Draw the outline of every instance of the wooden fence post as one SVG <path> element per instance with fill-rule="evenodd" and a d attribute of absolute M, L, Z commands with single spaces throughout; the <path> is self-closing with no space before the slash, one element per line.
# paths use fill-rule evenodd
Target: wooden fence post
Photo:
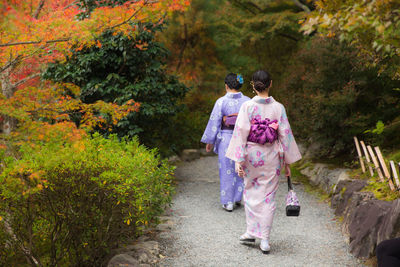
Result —
<path fill-rule="evenodd" d="M 381 182 L 384 182 L 384 178 L 378 162 L 373 151 L 371 146 L 367 146 L 368 150 L 373 162 L 375 169 L 376 169 Z"/>
<path fill-rule="evenodd" d="M 400 173 L 400 163 L 398 163 L 399 175 Z M 400 191 L 400 186 L 399 189 Z"/>
<path fill-rule="evenodd" d="M 380 147 L 376 147 L 374 148 L 377 154 L 379 161 L 384 172 L 385 176 L 387 179 L 389 183 L 390 188 L 393 192 L 395 189 L 395 188 L 391 179 L 390 172 L 389 172 L 386 164 L 383 157 L 381 152 L 379 148 Z"/>
<path fill-rule="evenodd" d="M 400 189 L 400 183 L 398 177 L 397 171 L 395 165 L 393 161 L 390 161 L 390 164 L 393 175 L 393 177 L 395 181 L 397 188 Z"/>
<path fill-rule="evenodd" d="M 360 141 L 360 143 L 363 149 L 366 159 L 368 167 L 369 167 L 370 175 L 373 176 L 374 174 L 373 168 L 372 168 L 370 163 L 371 161 L 366 147 L 364 142 L 362 141 Z"/>
<path fill-rule="evenodd" d="M 357 137 L 354 136 L 354 140 L 355 142 L 356 148 L 360 163 L 363 174 L 364 173 L 366 172 L 365 166 L 362 158 L 362 155 L 359 143 Z"/>

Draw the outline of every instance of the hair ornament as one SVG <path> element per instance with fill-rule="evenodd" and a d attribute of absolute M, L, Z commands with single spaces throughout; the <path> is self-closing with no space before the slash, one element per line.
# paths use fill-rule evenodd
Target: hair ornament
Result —
<path fill-rule="evenodd" d="M 241 74 L 237 74 L 237 81 L 242 85 L 244 81 L 242 75 Z"/>

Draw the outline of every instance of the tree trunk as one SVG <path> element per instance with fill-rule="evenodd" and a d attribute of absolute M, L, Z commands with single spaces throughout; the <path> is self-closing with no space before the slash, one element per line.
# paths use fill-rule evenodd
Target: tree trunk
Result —
<path fill-rule="evenodd" d="M 13 65 L 11 65 L 11 66 L 7 68 L 0 73 L 0 80 L 2 92 L 5 98 L 9 99 L 10 98 L 14 95 L 15 89 L 10 80 L 10 76 Z M 12 131 L 16 128 L 16 119 L 9 116 L 4 116 L 3 120 L 2 129 L 3 133 L 7 135 L 10 135 Z"/>

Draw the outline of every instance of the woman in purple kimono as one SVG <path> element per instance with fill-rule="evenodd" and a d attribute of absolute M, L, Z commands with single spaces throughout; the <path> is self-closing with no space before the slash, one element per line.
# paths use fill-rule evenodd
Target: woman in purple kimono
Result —
<path fill-rule="evenodd" d="M 225 83 L 226 95 L 218 99 L 215 104 L 205 131 L 200 142 L 206 143 L 206 149 L 209 153 L 214 147 L 214 152 L 218 154 L 219 163 L 220 185 L 220 198 L 222 206 L 225 210 L 231 212 L 234 207 L 234 203 L 239 204 L 242 198 L 243 184 L 242 180 L 235 172 L 235 162 L 225 157 L 226 152 L 230 141 L 238 112 L 242 104 L 250 99 L 242 94 L 239 90 L 243 83 L 243 78 L 239 75 L 231 73 L 225 77 Z"/>
<path fill-rule="evenodd" d="M 257 94 L 252 100 L 243 104 L 239 112 L 234 131 L 226 156 L 236 162 L 236 170 L 244 180 L 244 200 L 246 216 L 247 232 L 240 237 L 241 243 L 254 243 L 256 238 L 261 239 L 260 247 L 264 254 L 270 251 L 269 238 L 276 205 L 275 198 L 282 166 L 285 166 L 286 176 L 290 176 L 290 169 L 289 165 L 301 159 L 300 153 L 290 127 L 284 106 L 268 94 L 272 83 L 270 76 L 266 71 L 258 71 L 253 74 L 252 81 L 253 88 Z"/>

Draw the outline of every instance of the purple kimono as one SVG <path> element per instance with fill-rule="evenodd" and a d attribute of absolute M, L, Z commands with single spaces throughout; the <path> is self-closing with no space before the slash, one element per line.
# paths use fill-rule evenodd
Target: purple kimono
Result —
<path fill-rule="evenodd" d="M 238 113 L 242 104 L 250 99 L 239 92 L 237 93 L 228 93 L 224 96 L 218 99 L 215 104 L 208 123 L 202 138 L 201 142 L 208 144 L 214 144 L 214 152 L 218 155 L 219 163 L 220 185 L 220 190 L 221 204 L 227 204 L 242 201 L 243 181 L 235 172 L 235 162 L 225 157 L 226 152 L 232 137 L 233 130 L 225 129 L 221 131 L 221 126 L 223 117 L 231 114 Z"/>

